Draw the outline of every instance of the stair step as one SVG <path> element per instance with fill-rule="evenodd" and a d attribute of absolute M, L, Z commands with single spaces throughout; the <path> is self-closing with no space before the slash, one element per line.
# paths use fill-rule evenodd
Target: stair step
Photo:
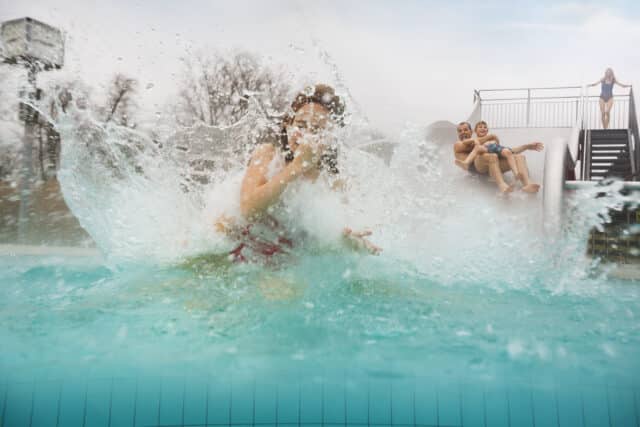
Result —
<path fill-rule="evenodd" d="M 595 181 L 600 181 L 607 178 L 623 178 L 631 176 L 631 161 L 629 141 L 629 131 L 626 129 L 610 129 L 606 130 L 592 130 L 587 133 L 581 135 L 589 135 L 590 169 L 590 180 Z"/>
<path fill-rule="evenodd" d="M 630 159 L 626 158 L 628 159 L 619 159 L 612 163 L 612 166 L 615 167 L 621 167 L 630 168 L 631 164 Z"/>
<path fill-rule="evenodd" d="M 611 164 L 619 160 L 621 158 L 617 157 L 599 157 L 593 156 L 591 159 L 591 164 L 604 163 Z"/>
<path fill-rule="evenodd" d="M 591 130 L 591 135 L 594 136 L 614 136 L 625 135 L 629 132 L 628 131 L 627 129 L 615 129 L 613 130 L 609 129 L 605 130 L 599 129 L 601 130 Z"/>
<path fill-rule="evenodd" d="M 610 171 L 605 174 L 605 175 L 609 177 L 614 176 L 621 177 L 625 177 L 629 175 L 631 173 L 628 171 Z"/>

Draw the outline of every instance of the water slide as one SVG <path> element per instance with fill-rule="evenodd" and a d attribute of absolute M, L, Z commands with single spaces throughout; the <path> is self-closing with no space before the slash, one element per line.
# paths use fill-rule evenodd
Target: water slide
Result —
<path fill-rule="evenodd" d="M 540 103 L 532 103 L 531 90 L 527 88 L 527 102 L 524 106 L 519 99 L 514 100 L 509 95 L 505 98 L 502 91 L 490 91 L 500 93 L 498 100 L 494 101 L 495 97 L 486 101 L 482 99 L 482 91 L 477 91 L 473 110 L 467 119 L 471 124 L 483 120 L 488 121 L 492 133 L 497 133 L 505 145 L 513 147 L 536 141 L 545 143 L 544 154 L 524 152 L 532 181 L 542 185 L 540 194 L 531 198 L 531 203 L 536 205 L 538 211 L 541 215 L 541 220 L 547 230 L 554 231 L 561 225 L 564 188 L 567 170 L 575 166 L 573 159 L 577 158 L 581 123 L 579 111 L 569 111 L 568 120 L 558 121 L 546 111 L 555 107 L 550 99 L 542 98 Z M 571 116 L 576 118 L 571 124 Z"/>
<path fill-rule="evenodd" d="M 537 88 L 476 91 L 473 110 L 467 119 L 472 125 L 481 120 L 487 121 L 491 133 L 497 134 L 504 145 L 512 147 L 539 140 L 546 145 L 543 153 L 524 151 L 532 180 L 543 185 L 540 194 L 526 199 L 527 209 L 538 217 L 543 229 L 549 233 L 557 233 L 568 223 L 570 212 L 568 200 L 576 195 L 576 190 L 591 189 L 593 198 L 606 194 L 620 202 L 618 208 L 605 208 L 609 217 L 600 230 L 592 229 L 585 241 L 588 255 L 625 265 L 624 270 L 630 270 L 634 279 L 638 277 L 638 248 L 640 244 L 638 233 L 628 231 L 640 222 L 640 213 L 633 203 L 629 202 L 640 188 L 638 180 L 639 155 L 636 145 L 640 139 L 633 92 L 616 95 L 609 128 L 603 130 L 597 96 L 590 96 L 581 87 Z M 442 121 L 431 124 L 427 131 L 427 140 L 439 144 L 446 150 L 456 138 L 455 124 Z M 591 227 L 601 220 L 594 217 Z"/>
<path fill-rule="evenodd" d="M 530 174 L 533 181 L 543 185 L 539 195 L 531 198 L 531 204 L 536 205 L 541 215 L 541 221 L 551 232 L 562 225 L 563 203 L 568 191 L 595 185 L 606 176 L 614 176 L 616 165 L 620 161 L 629 163 L 627 175 L 637 169 L 633 158 L 637 156 L 634 149 L 634 136 L 637 132 L 637 123 L 632 92 L 627 95 L 617 95 L 611 119 L 610 135 L 605 134 L 603 138 L 610 138 L 609 146 L 596 146 L 595 134 L 605 132 L 601 127 L 597 97 L 587 95 L 583 87 L 559 87 L 553 88 L 497 89 L 475 91 L 473 110 L 466 120 L 472 124 L 482 120 L 487 121 L 491 132 L 499 135 L 503 144 L 512 147 L 539 140 L 545 144 L 545 153 L 525 152 Z M 426 139 L 441 145 L 449 144 L 456 139 L 455 124 L 441 121 L 429 125 Z M 615 136 L 612 132 L 620 133 L 626 146 L 615 150 Z M 621 176 L 625 188 L 635 189 L 639 184 Z M 629 141 L 624 141 L 627 134 Z"/>
<path fill-rule="evenodd" d="M 484 120 L 488 123 L 491 133 L 497 134 L 505 146 L 514 147 L 536 141 L 545 143 L 545 148 L 543 152 L 528 151 L 523 153 L 526 158 L 532 182 L 540 183 L 542 187 L 539 193 L 528 198 L 526 209 L 535 214 L 546 228 L 555 228 L 560 225 L 565 177 L 568 166 L 572 165 L 573 159 L 577 158 L 579 127 L 576 122 L 571 126 L 528 126 L 524 123 L 519 123 L 512 121 L 504 114 L 495 114 L 491 104 L 484 104 L 482 99 L 477 98 L 472 111 L 466 120 L 473 125 L 480 120 Z M 452 158 L 451 145 L 457 138 L 455 129 L 457 124 L 445 121 L 438 121 L 427 127 L 427 140 L 444 147 L 443 152 L 443 157 L 448 156 Z M 505 173 L 506 181 L 514 181 L 510 173 Z M 517 106 L 513 105 L 514 115 L 518 116 Z M 488 187 L 493 190 L 493 186 Z"/>

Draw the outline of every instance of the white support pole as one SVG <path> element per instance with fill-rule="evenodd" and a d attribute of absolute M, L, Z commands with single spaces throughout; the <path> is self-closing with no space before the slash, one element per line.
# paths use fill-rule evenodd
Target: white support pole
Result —
<path fill-rule="evenodd" d="M 36 119 L 33 107 L 25 102 L 21 102 L 21 117 L 24 121 L 25 125 L 23 137 L 22 166 L 20 173 L 20 200 L 18 220 L 18 241 L 23 244 L 27 239 L 27 229 L 30 222 L 30 208 L 31 194 L 33 187 L 33 150 L 36 128 Z M 36 67 L 32 65 L 28 70 L 28 83 L 25 95 L 29 102 L 34 101 L 36 96 Z"/>

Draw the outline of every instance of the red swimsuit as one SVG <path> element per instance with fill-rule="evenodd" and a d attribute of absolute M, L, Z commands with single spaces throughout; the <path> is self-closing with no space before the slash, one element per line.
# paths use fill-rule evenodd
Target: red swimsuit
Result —
<path fill-rule="evenodd" d="M 263 262 L 267 263 L 272 261 L 272 257 L 278 254 L 287 254 L 293 247 L 293 243 L 291 239 L 284 237 L 285 228 L 281 226 L 277 220 L 271 216 L 265 216 L 261 224 L 266 226 L 268 230 L 276 233 L 275 238 L 269 238 L 252 232 L 253 223 L 240 228 L 235 229 L 232 233 L 232 237 L 239 242 L 237 246 L 229 252 L 231 259 L 237 263 L 253 261 Z"/>

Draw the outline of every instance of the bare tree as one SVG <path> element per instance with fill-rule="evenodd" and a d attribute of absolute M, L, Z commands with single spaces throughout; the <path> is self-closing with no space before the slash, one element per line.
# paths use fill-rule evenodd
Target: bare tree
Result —
<path fill-rule="evenodd" d="M 109 85 L 106 102 L 104 108 L 103 119 L 105 123 L 112 121 L 122 126 L 135 128 L 136 124 L 134 120 L 134 115 L 138 107 L 134 97 L 137 93 L 138 83 L 136 79 L 124 75 L 118 72 L 112 79 Z"/>
<path fill-rule="evenodd" d="M 248 97 L 254 97 L 265 116 L 284 111 L 289 100 L 290 88 L 281 70 L 273 69 L 263 64 L 259 57 L 246 51 L 239 51 L 225 55 L 217 53 L 210 56 L 198 55 L 185 59 L 185 72 L 179 91 L 177 104 L 175 110 L 177 120 L 179 124 L 188 126 L 200 123 L 215 126 L 231 125 L 241 119 L 249 109 Z"/>

